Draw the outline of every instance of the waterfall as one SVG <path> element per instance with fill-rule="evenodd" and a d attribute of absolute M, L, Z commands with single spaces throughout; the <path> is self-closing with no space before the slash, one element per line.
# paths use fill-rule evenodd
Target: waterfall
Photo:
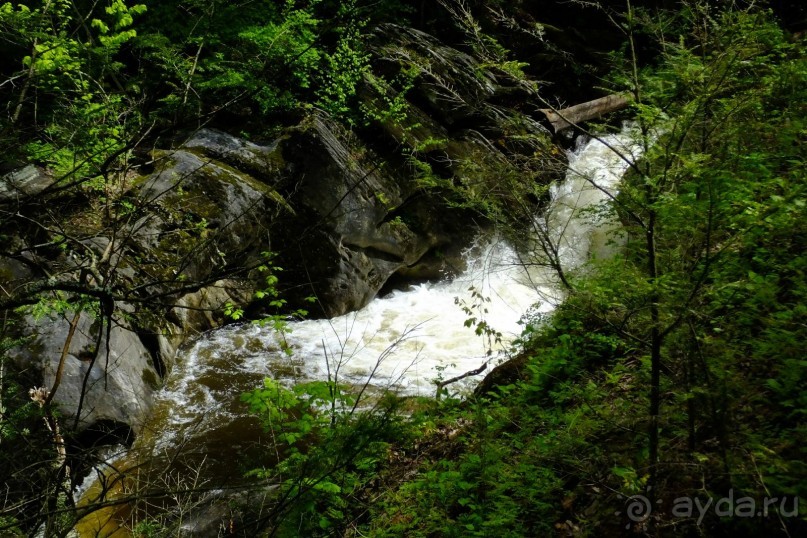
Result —
<path fill-rule="evenodd" d="M 520 320 L 528 312 L 549 312 L 564 298 L 556 272 L 523 262 L 533 254 L 517 251 L 498 237 L 482 237 L 466 252 L 467 270 L 452 280 L 417 284 L 376 299 L 361 310 L 332 319 L 295 322 L 285 337 L 292 354 L 285 354 L 274 330 L 251 323 L 225 327 L 206 333 L 183 347 L 163 389 L 157 394 L 154 412 L 132 451 L 125 457 L 129 461 L 179 460 L 174 456 L 181 450 L 185 468 L 205 469 L 205 478 L 218 487 L 241 476 L 233 472 L 234 454 L 264 453 L 260 423 L 239 399 L 241 394 L 262 386 L 263 377 L 271 377 L 289 385 L 303 381 L 334 378 L 341 383 L 393 390 L 401 394 L 434 396 L 436 378 L 447 379 L 503 358 L 505 350 L 521 332 Z M 552 187 L 550 208 L 534 222 L 535 229 L 553 241 L 566 271 L 581 267 L 590 256 L 608 255 L 610 232 L 618 227 L 612 218 L 598 218 L 596 209 L 607 200 L 639 150 L 631 144 L 631 127 L 621 132 L 586 141 L 569 153 L 569 172 L 563 181 Z M 494 345 L 466 324 L 472 315 L 501 333 L 501 343 Z"/>
<path fill-rule="evenodd" d="M 551 311 L 562 298 L 554 271 L 528 269 L 510 245 L 494 237 L 481 239 L 467 253 L 467 271 L 450 281 L 417 284 L 376 299 L 361 310 L 328 320 L 294 322 L 285 338 L 293 354 L 284 354 L 275 331 L 252 323 L 213 330 L 183 349 L 158 401 L 165 424 L 160 426 L 164 443 L 183 432 L 184 427 L 192 425 L 195 431 L 206 431 L 237 420 L 246 412 L 236 403 L 241 393 L 259 387 L 266 376 L 291 384 L 307 380 L 334 378 L 343 383 L 391 389 L 406 395 L 434 395 L 434 379 L 448 379 L 502 356 L 506 347 L 521 333 L 520 318 L 532 308 L 542 312 Z M 615 227 L 614 222 L 597 222 L 595 207 L 605 202 L 628 166 L 626 158 L 635 160 L 637 149 L 630 145 L 631 130 L 628 126 L 621 132 L 586 141 L 569 153 L 569 171 L 564 181 L 552 187 L 550 209 L 534 224 L 547 230 L 550 238 L 557 244 L 561 260 L 567 269 L 579 267 L 589 256 L 607 253 L 609 231 Z M 503 335 L 501 344 L 493 346 L 465 324 L 471 316 L 463 306 Z"/>

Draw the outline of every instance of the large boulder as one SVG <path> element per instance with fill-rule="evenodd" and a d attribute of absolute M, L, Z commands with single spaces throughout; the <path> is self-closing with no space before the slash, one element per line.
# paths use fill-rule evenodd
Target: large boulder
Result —
<path fill-rule="evenodd" d="M 159 377 L 148 351 L 123 317 L 113 317 L 111 330 L 107 330 L 106 322 L 83 311 L 79 317 L 64 360 L 58 386 L 53 399 L 61 412 L 65 428 L 71 428 L 75 424 L 81 429 L 103 421 L 128 425 L 137 434 L 152 407 L 152 394 L 159 385 Z M 62 355 L 74 315 L 71 311 L 61 314 L 51 313 L 40 318 L 26 317 L 19 332 L 25 339 L 24 344 L 9 351 L 8 355 L 20 370 L 32 370 L 41 376 L 41 385 L 50 391 L 56 382 Z"/>
<path fill-rule="evenodd" d="M 263 284 L 259 273 L 249 269 L 263 263 L 263 253 L 270 249 L 269 226 L 277 211 L 285 211 L 283 198 L 263 180 L 272 176 L 272 149 L 251 144 L 221 132 L 201 130 L 176 151 L 155 151 L 154 172 L 133 181 L 132 191 L 121 200 L 131 211 L 110 236 L 94 234 L 87 224 L 98 220 L 91 207 L 76 207 L 61 216 L 60 226 L 75 240 L 68 249 L 53 248 L 35 260 L 0 256 L 0 284 L 8 291 L 45 286 L 91 289 L 107 298 L 116 297 L 111 331 L 106 328 L 107 311 L 96 320 L 87 311 L 80 316 L 59 376 L 57 372 L 73 314 L 56 314 L 62 308 L 56 303 L 35 308 L 46 315 L 19 319 L 16 330 L 23 343 L 9 352 L 17 367 L 50 390 L 60 378 L 54 399 L 64 418 L 65 427 L 82 430 L 94 424 L 123 424 L 138 432 L 152 405 L 152 395 L 171 366 L 177 348 L 187 337 L 222 324 L 227 303 L 244 305 Z M 52 182 L 40 169 L 30 166 L 4 176 L 0 189 L 0 199 L 39 193 Z M 49 238 L 35 235 L 23 237 L 25 230 L 12 230 L 6 241 L 16 250 L 26 253 L 26 244 L 46 243 Z M 250 171 L 246 173 L 226 163 L 230 162 Z M 131 298 L 131 305 L 124 305 L 121 297 Z"/>
<path fill-rule="evenodd" d="M 243 306 L 251 301 L 256 291 L 264 286 L 258 267 L 266 263 L 266 254 L 271 248 L 270 227 L 279 213 L 293 214 L 293 210 L 273 186 L 280 171 L 280 154 L 274 146 L 260 146 L 217 130 L 201 129 L 174 151 L 155 151 L 155 171 L 136 182 L 135 205 L 142 208 L 142 216 L 134 221 L 127 235 L 127 255 L 120 266 L 137 266 L 138 276 L 133 283 L 141 286 L 146 294 L 166 294 L 164 315 L 142 320 L 139 327 L 149 341 L 151 350 L 166 370 L 170 370 L 176 350 L 188 337 L 221 325 L 225 320 L 223 312 L 228 304 Z"/>
<path fill-rule="evenodd" d="M 159 154 L 158 170 L 143 180 L 140 189 L 139 198 L 148 209 L 144 217 L 137 222 L 131 235 L 132 246 L 140 256 L 140 267 L 165 278 L 182 275 L 188 281 L 211 282 L 212 276 L 233 264 L 244 266 L 259 263 L 261 252 L 269 250 L 269 223 L 284 201 L 276 191 L 248 174 L 213 159 L 198 150 L 181 149 Z"/>
<path fill-rule="evenodd" d="M 11 171 L 0 177 L 0 203 L 18 200 L 24 198 L 34 196 L 41 193 L 55 182 L 55 178 L 39 166 L 29 165 Z"/>
<path fill-rule="evenodd" d="M 417 185 L 403 167 L 397 167 L 394 160 L 379 156 L 337 124 L 324 116 L 314 115 L 287 134 L 280 145 L 286 164 L 283 191 L 294 212 L 294 218 L 280 218 L 274 242 L 280 255 L 279 263 L 288 271 L 281 277 L 286 280 L 288 296 L 294 298 L 295 294 L 317 296 L 326 316 L 333 316 L 361 308 L 368 303 L 397 271 L 417 264 L 429 250 L 451 240 L 438 230 L 426 230 L 411 218 L 415 209 L 411 202 L 417 192 Z"/>
<path fill-rule="evenodd" d="M 278 166 L 272 158 L 276 152 L 270 147 L 257 146 L 221 132 L 201 130 L 176 151 L 155 151 L 154 172 L 134 180 L 129 193 L 120 201 L 129 211 L 108 237 L 87 226 L 99 220 L 92 207 L 75 206 L 63 214 L 59 224 L 71 238 L 70 248 L 52 248 L 35 259 L 0 256 L 0 283 L 5 291 L 44 288 L 86 289 L 108 300 L 114 297 L 111 331 L 106 328 L 107 311 L 97 320 L 85 312 L 79 318 L 59 376 L 58 371 L 63 348 L 68 337 L 72 313 L 55 314 L 63 308 L 57 303 L 35 307 L 34 311 L 47 312 L 43 317 L 18 319 L 16 330 L 23 343 L 8 353 L 19 367 L 49 390 L 59 381 L 54 400 L 65 418 L 65 427 L 82 430 L 94 424 L 123 424 L 138 432 L 152 405 L 152 395 L 171 366 L 177 349 L 188 337 L 223 324 L 226 305 L 245 305 L 265 283 L 256 268 L 265 261 L 263 253 L 270 250 L 269 228 L 277 213 L 291 209 L 269 183 Z M 32 194 L 48 185 L 37 168 L 30 167 L 3 179 L 13 178 L 13 194 Z M 6 242 L 10 250 L 26 253 L 28 244 L 49 242 L 38 228 L 28 237 L 25 230 L 10 230 Z"/>

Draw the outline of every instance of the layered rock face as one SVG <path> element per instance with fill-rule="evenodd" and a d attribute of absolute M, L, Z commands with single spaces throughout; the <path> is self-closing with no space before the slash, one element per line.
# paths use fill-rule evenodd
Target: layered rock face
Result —
<path fill-rule="evenodd" d="M 434 203 L 427 198 L 416 196 L 418 187 L 406 171 L 368 148 L 328 118 L 314 116 L 292 131 L 279 145 L 287 165 L 283 184 L 289 205 L 294 208 L 294 218 L 280 218 L 274 241 L 280 256 L 279 262 L 286 270 L 282 278 L 288 279 L 287 295 L 293 297 L 295 288 L 318 299 L 326 316 L 335 316 L 363 307 L 373 298 L 392 275 L 405 268 L 416 266 L 430 249 L 450 244 L 453 238 L 440 227 L 413 226 L 412 218 L 402 219 L 402 207 L 411 218 L 424 203 Z M 441 267 L 432 275 L 438 278 Z"/>

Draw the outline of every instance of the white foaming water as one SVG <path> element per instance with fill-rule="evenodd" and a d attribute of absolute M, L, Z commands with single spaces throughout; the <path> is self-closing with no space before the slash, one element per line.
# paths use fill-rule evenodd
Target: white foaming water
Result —
<path fill-rule="evenodd" d="M 569 170 L 564 181 L 553 186 L 551 208 L 543 218 L 537 218 L 537 226 L 544 229 L 557 247 L 565 270 L 575 269 L 584 263 L 588 258 L 597 255 L 606 256 L 613 252 L 611 244 L 618 226 L 603 205 L 616 194 L 618 183 L 630 166 L 641 156 L 642 146 L 637 143 L 635 130 L 632 125 L 626 125 L 621 133 L 605 135 L 589 140 L 575 152 L 569 155 Z"/>
<path fill-rule="evenodd" d="M 544 295 L 541 310 L 548 311 L 554 306 L 554 287 L 537 288 L 517 259 L 515 252 L 505 242 L 490 240 L 468 251 L 468 270 L 451 281 L 419 284 L 374 300 L 361 310 L 328 320 L 309 320 L 290 324 L 291 332 L 284 337 L 292 352 L 290 356 L 282 352 L 277 333 L 273 329 L 253 324 L 230 326 L 205 334 L 182 353 L 159 400 L 171 406 L 167 436 L 172 438 L 172 430 L 190 424 L 200 431 L 235 418 L 244 411 L 233 403 L 241 393 L 259 387 L 264 377 L 271 377 L 288 383 L 329 378 L 351 385 L 369 384 L 377 388 L 388 388 L 405 395 L 435 395 L 433 380 L 440 376 L 447 379 L 480 366 L 503 351 L 503 346 L 520 334 L 519 319 Z M 492 345 L 464 324 L 471 315 L 484 320 L 502 334 L 502 343 Z M 473 314 L 464 311 L 463 306 L 470 308 Z"/>
<path fill-rule="evenodd" d="M 260 386 L 265 376 L 288 382 L 331 378 L 344 383 L 393 389 L 404 394 L 434 395 L 434 379 L 447 379 L 476 368 L 503 353 L 503 349 L 520 333 L 519 320 L 531 307 L 544 312 L 551 311 L 563 297 L 555 273 L 549 270 L 526 269 L 515 251 L 504 242 L 488 238 L 467 252 L 468 270 L 451 281 L 424 283 L 378 298 L 359 311 L 328 320 L 304 321 L 290 324 L 291 333 L 284 336 L 292 351 L 291 357 L 283 353 L 274 330 L 253 324 L 226 327 L 207 333 L 182 352 L 159 399 L 167 424 L 160 425 L 162 443 L 189 427 L 201 432 L 231 421 L 245 412 L 237 403 L 240 394 Z M 622 133 L 594 139 L 569 154 L 570 171 L 564 181 L 553 188 L 551 208 L 536 222 L 558 246 L 560 257 L 567 269 L 579 267 L 596 251 L 604 254 L 608 231 L 616 226 L 612 221 L 593 222 L 589 214 L 581 215 L 581 210 L 603 204 L 629 165 L 612 147 L 630 161 L 636 161 L 638 149 L 629 145 L 630 129 L 626 128 Z M 502 334 L 502 344 L 494 346 L 488 356 L 489 343 L 465 324 L 472 315 Z"/>

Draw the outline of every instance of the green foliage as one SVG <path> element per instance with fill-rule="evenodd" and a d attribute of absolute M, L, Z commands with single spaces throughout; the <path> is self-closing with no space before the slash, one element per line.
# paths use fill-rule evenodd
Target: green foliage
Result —
<path fill-rule="evenodd" d="M 484 31 L 482 25 L 473 14 L 471 8 L 465 2 L 458 0 L 439 0 L 440 5 L 451 14 L 451 20 L 464 34 L 471 49 L 477 57 L 484 60 L 480 67 L 480 71 L 477 76 L 484 76 L 481 71 L 493 68 L 503 72 L 517 79 L 522 80 L 526 78 L 522 69 L 530 64 L 516 60 L 508 59 L 510 53 L 495 37 Z"/>
<path fill-rule="evenodd" d="M 3 382 L 0 386 L 0 430 L 0 443 L 12 441 L 16 438 L 30 434 L 28 423 L 35 417 L 39 417 L 32 403 L 26 402 L 22 405 L 10 405 L 10 401 L 19 404 L 19 394 L 24 392 L 22 388 L 8 373 L 11 368 L 5 353 L 10 349 L 25 343 L 25 339 L 12 339 L 4 336 L 0 342 L 0 378 Z"/>
<path fill-rule="evenodd" d="M 614 81 L 639 95 L 633 107 L 644 157 L 624 180 L 614 206 L 630 236 L 622 252 L 609 259 L 593 260 L 584 272 L 569 275 L 569 296 L 552 315 L 529 318 L 521 342 L 523 379 L 442 418 L 458 432 L 455 443 L 420 461 L 417 475 L 390 490 L 375 509 L 369 534 L 378 536 L 543 535 L 558 531 L 585 535 L 622 535 L 626 524 L 613 514 L 624 508 L 621 499 L 645 491 L 653 475 L 657 498 L 704 494 L 726 495 L 726 483 L 760 499 L 767 495 L 804 495 L 805 376 L 803 306 L 807 297 L 804 221 L 807 193 L 804 160 L 807 64 L 803 42 L 791 42 L 763 11 L 707 9 L 706 4 L 692 4 L 674 17 L 633 13 L 626 28 L 660 37 L 660 55 L 652 66 L 633 72 L 630 56 Z M 708 515 L 693 534 L 762 533 L 785 526 L 792 535 L 805 522 L 795 519 L 720 520 Z M 659 336 L 661 364 L 658 466 L 649 459 L 648 438 L 653 333 Z M 687 521 L 675 520 L 676 529 L 687 533 Z M 662 525 L 670 514 L 658 513 Z"/>
<path fill-rule="evenodd" d="M 365 123 L 369 124 L 373 122 L 402 127 L 402 135 L 406 141 L 409 134 L 420 125 L 409 118 L 409 105 L 406 99 L 406 95 L 414 86 L 414 82 L 420 70 L 417 66 L 412 65 L 404 68 L 390 82 L 370 72 L 365 73 L 365 80 L 371 91 L 375 93 L 376 99 L 360 105 L 360 109 Z"/>
<path fill-rule="evenodd" d="M 345 119 L 348 123 L 352 123 L 355 116 L 356 106 L 353 100 L 360 84 L 369 71 L 369 55 L 363 51 L 364 47 L 364 37 L 360 34 L 366 24 L 365 20 L 356 18 L 357 9 L 355 0 L 341 2 L 337 16 L 348 21 L 344 28 L 338 30 L 338 39 L 334 52 L 325 55 L 325 68 L 322 85 L 318 92 L 318 105 L 333 116 Z"/>
<path fill-rule="evenodd" d="M 25 534 L 17 525 L 16 520 L 12 517 L 6 516 L 2 516 L 0 519 L 0 529 L 10 537 L 25 536 Z"/>
<path fill-rule="evenodd" d="M 162 77 L 145 76 L 144 84 L 150 86 L 149 92 L 160 96 L 164 113 L 169 112 L 177 119 L 196 116 L 205 111 L 218 111 L 220 107 L 248 108 L 263 115 L 309 107 L 313 103 L 337 117 L 351 121 L 354 95 L 368 64 L 362 32 L 368 17 L 355 1 L 343 2 L 312 1 L 254 2 L 243 5 L 218 0 L 217 1 L 152 2 L 137 44 L 147 61 Z"/>
<path fill-rule="evenodd" d="M 270 252 L 262 252 L 265 262 L 256 269 L 265 274 L 264 281 L 266 286 L 261 290 L 256 291 L 255 298 L 259 300 L 266 300 L 269 307 L 277 312 L 283 308 L 287 301 L 281 298 L 277 289 L 278 278 L 275 274 L 283 271 L 283 269 L 273 264 L 275 254 Z M 308 311 L 304 309 L 297 309 L 291 312 L 268 314 L 255 322 L 262 326 L 270 326 L 280 338 L 281 347 L 286 354 L 290 355 L 292 351 L 285 338 L 290 331 L 289 321 L 296 319 L 303 319 L 308 315 Z M 309 296 L 304 299 L 311 304 L 317 301 L 315 297 Z"/>
<path fill-rule="evenodd" d="M 553 514 L 557 511 L 562 491 L 563 464 L 575 465 L 573 454 L 582 457 L 580 449 L 586 431 L 579 422 L 569 434 L 557 439 L 536 435 L 536 426 L 551 420 L 557 431 L 562 431 L 564 423 L 574 424 L 574 417 L 566 417 L 562 412 L 526 405 L 523 397 L 510 398 L 504 397 L 473 402 L 463 411 L 455 411 L 442 418 L 447 429 L 459 428 L 452 446 L 441 445 L 438 450 L 426 452 L 418 463 L 419 472 L 411 479 L 390 490 L 374 508 L 368 535 L 374 536 L 534 536 L 553 533 Z M 429 445 L 429 435 L 424 435 L 419 442 Z"/>
<path fill-rule="evenodd" d="M 0 533 L 4 536 L 25 536 L 30 524 L 29 518 L 36 517 L 37 511 L 46 507 L 49 500 L 49 493 L 43 484 L 50 484 L 53 477 L 52 463 L 55 457 L 51 435 L 44 429 L 42 409 L 33 403 L 28 395 L 32 380 L 22 372 L 8 359 L 6 352 L 13 347 L 30 344 L 27 338 L 8 337 L 7 332 L 11 324 L 6 320 L 2 325 L 3 332 L 0 336 L 0 474 L 11 497 L 7 497 L 0 520 Z M 25 503 L 8 503 L 9 498 L 25 499 Z"/>
<path fill-rule="evenodd" d="M 106 172 L 102 168 L 110 156 L 125 145 L 128 134 L 139 127 L 139 118 L 130 97 L 121 92 L 119 76 L 124 66 L 119 60 L 121 49 L 138 34 L 132 27 L 135 18 L 147 10 L 143 4 L 128 5 L 121 0 L 115 0 L 102 9 L 98 6 L 88 13 L 89 24 L 77 16 L 71 2 L 59 1 L 35 2 L 27 5 L 6 3 L 0 6 L 0 25 L 7 40 L 14 43 L 16 51 L 25 51 L 24 56 L 8 59 L 18 63 L 21 84 L 2 90 L 14 110 L 2 126 L 4 130 L 23 122 L 30 122 L 34 113 L 38 121 L 44 120 L 44 129 L 21 141 L 25 157 L 52 167 L 55 176 L 79 179 L 96 177 Z"/>
<path fill-rule="evenodd" d="M 255 91 L 255 100 L 263 112 L 278 108 L 289 107 L 294 104 L 293 95 L 283 86 L 274 87 L 263 83 L 259 79 L 253 78 L 254 74 L 265 73 L 268 66 L 287 66 L 292 77 L 288 83 L 291 88 L 307 89 L 311 86 L 313 73 L 321 59 L 321 53 L 315 46 L 317 28 L 320 23 L 308 9 L 297 9 L 294 2 L 287 2 L 275 22 L 246 27 L 238 33 L 239 41 L 254 55 L 243 58 L 247 65 L 231 69 L 227 67 L 225 62 L 210 63 L 206 78 L 199 83 L 202 90 L 217 89 L 228 89 L 240 91 L 245 87 Z"/>
<path fill-rule="evenodd" d="M 467 327 L 473 327 L 475 334 L 484 338 L 486 347 L 486 353 L 488 356 L 492 355 L 494 347 L 501 343 L 502 334 L 494 329 L 485 319 L 488 311 L 486 304 L 491 302 L 490 297 L 487 297 L 473 287 L 468 289 L 471 293 L 471 304 L 459 298 L 455 298 L 455 304 L 459 305 L 463 311 L 468 317 L 463 324 Z"/>
<path fill-rule="evenodd" d="M 728 11 L 717 14 L 705 13 L 698 7 L 684 16 L 684 20 L 702 25 L 677 42 L 666 42 L 660 68 L 641 74 L 639 82 L 646 90 L 644 103 L 638 109 L 639 121 L 656 128 L 661 136 L 636 174 L 619 194 L 625 213 L 655 219 L 658 272 L 640 305 L 654 295 L 660 307 L 660 321 L 665 331 L 664 355 L 681 370 L 669 380 L 675 389 L 689 392 L 697 407 L 718 409 L 719 418 L 691 409 L 696 421 L 703 420 L 719 436 L 715 441 L 725 448 L 730 443 L 749 448 L 764 441 L 751 431 L 771 422 L 784 426 L 792 438 L 803 434 L 786 426 L 790 412 L 805 403 L 784 387 L 805 380 L 792 341 L 801 339 L 803 330 L 791 321 L 800 315 L 799 297 L 803 295 L 803 239 L 798 222 L 804 218 L 805 199 L 803 153 L 794 142 L 804 135 L 804 89 L 793 84 L 793 78 L 807 75 L 807 62 L 802 47 L 787 40 L 765 12 Z M 801 468 L 784 449 L 766 454 L 771 474 L 742 481 L 745 487 L 761 491 L 771 482 L 787 493 L 799 488 L 779 473 Z M 733 477 L 753 475 L 751 461 L 737 453 L 728 466 Z M 643 264 L 647 256 L 641 242 L 633 242 L 627 262 Z M 718 420 L 744 424 L 733 441 Z M 648 320 L 639 313 L 628 324 L 637 335 Z M 637 237 L 642 232 L 636 223 L 629 228 Z M 748 412 L 764 402 L 764 412 Z M 673 415 L 671 427 L 684 417 Z"/>
<path fill-rule="evenodd" d="M 361 492 L 375 477 L 381 463 L 385 460 L 388 446 L 393 439 L 401 439 L 408 429 L 397 413 L 395 399 L 385 399 L 362 411 L 357 411 L 357 398 L 344 386 L 332 381 L 320 381 L 299 384 L 290 389 L 271 379 L 265 379 L 264 388 L 244 394 L 242 398 L 261 419 L 271 439 L 269 449 L 278 454 L 278 463 L 273 468 L 254 469 L 250 474 L 280 484 L 279 500 L 270 508 L 269 518 L 279 536 L 329 536 L 353 519 L 351 515 L 359 506 Z"/>
<path fill-rule="evenodd" d="M 295 444 L 310 434 L 316 429 L 329 426 L 355 404 L 355 398 L 347 391 L 348 387 L 332 382 L 317 381 L 298 384 L 288 390 L 275 380 L 267 378 L 264 382 L 264 388 L 243 395 L 242 400 L 250 406 L 250 410 L 263 420 L 265 429 L 276 435 L 276 443 L 287 446 L 289 451 L 294 452 L 298 451 Z M 330 414 L 321 412 L 329 409 Z"/>
<path fill-rule="evenodd" d="M 660 495 L 695 493 L 704 482 L 715 489 L 728 482 L 761 497 L 774 486 L 780 493 L 803 494 L 799 477 L 804 470 L 794 444 L 803 444 L 803 431 L 791 421 L 804 403 L 792 388 L 805 381 L 795 346 L 805 332 L 792 321 L 801 314 L 804 237 L 797 222 L 804 218 L 804 171 L 802 149 L 804 130 L 804 90 L 791 83 L 794 73 L 806 74 L 803 47 L 789 42 L 763 11 L 706 12 L 700 8 L 685 12 L 664 28 L 680 32 L 680 38 L 665 40 L 657 66 L 614 79 L 629 84 L 637 97 L 634 109 L 645 153 L 621 186 L 615 206 L 630 237 L 622 256 L 599 261 L 573 281 L 572 294 L 553 322 L 565 320 L 573 333 L 560 334 L 551 352 L 542 350 L 536 398 L 558 402 L 569 379 L 593 368 L 601 371 L 615 395 L 611 406 L 644 418 L 653 396 L 642 390 L 652 383 L 653 342 L 660 344 L 660 462 L 653 463 L 644 438 L 626 439 L 635 454 L 612 469 L 626 494 L 644 486 L 648 477 L 642 470 L 658 473 Z M 593 418 L 601 405 L 589 400 L 581 411 Z M 671 462 L 689 461 L 693 470 L 682 474 Z M 529 349 L 543 341 L 536 335 L 527 345 Z M 603 416 L 614 421 L 613 411 L 603 407 Z"/>
<path fill-rule="evenodd" d="M 150 520 L 142 520 L 131 531 L 139 538 L 156 538 L 164 536 L 167 536 L 167 532 L 163 525 L 158 522 Z"/>

